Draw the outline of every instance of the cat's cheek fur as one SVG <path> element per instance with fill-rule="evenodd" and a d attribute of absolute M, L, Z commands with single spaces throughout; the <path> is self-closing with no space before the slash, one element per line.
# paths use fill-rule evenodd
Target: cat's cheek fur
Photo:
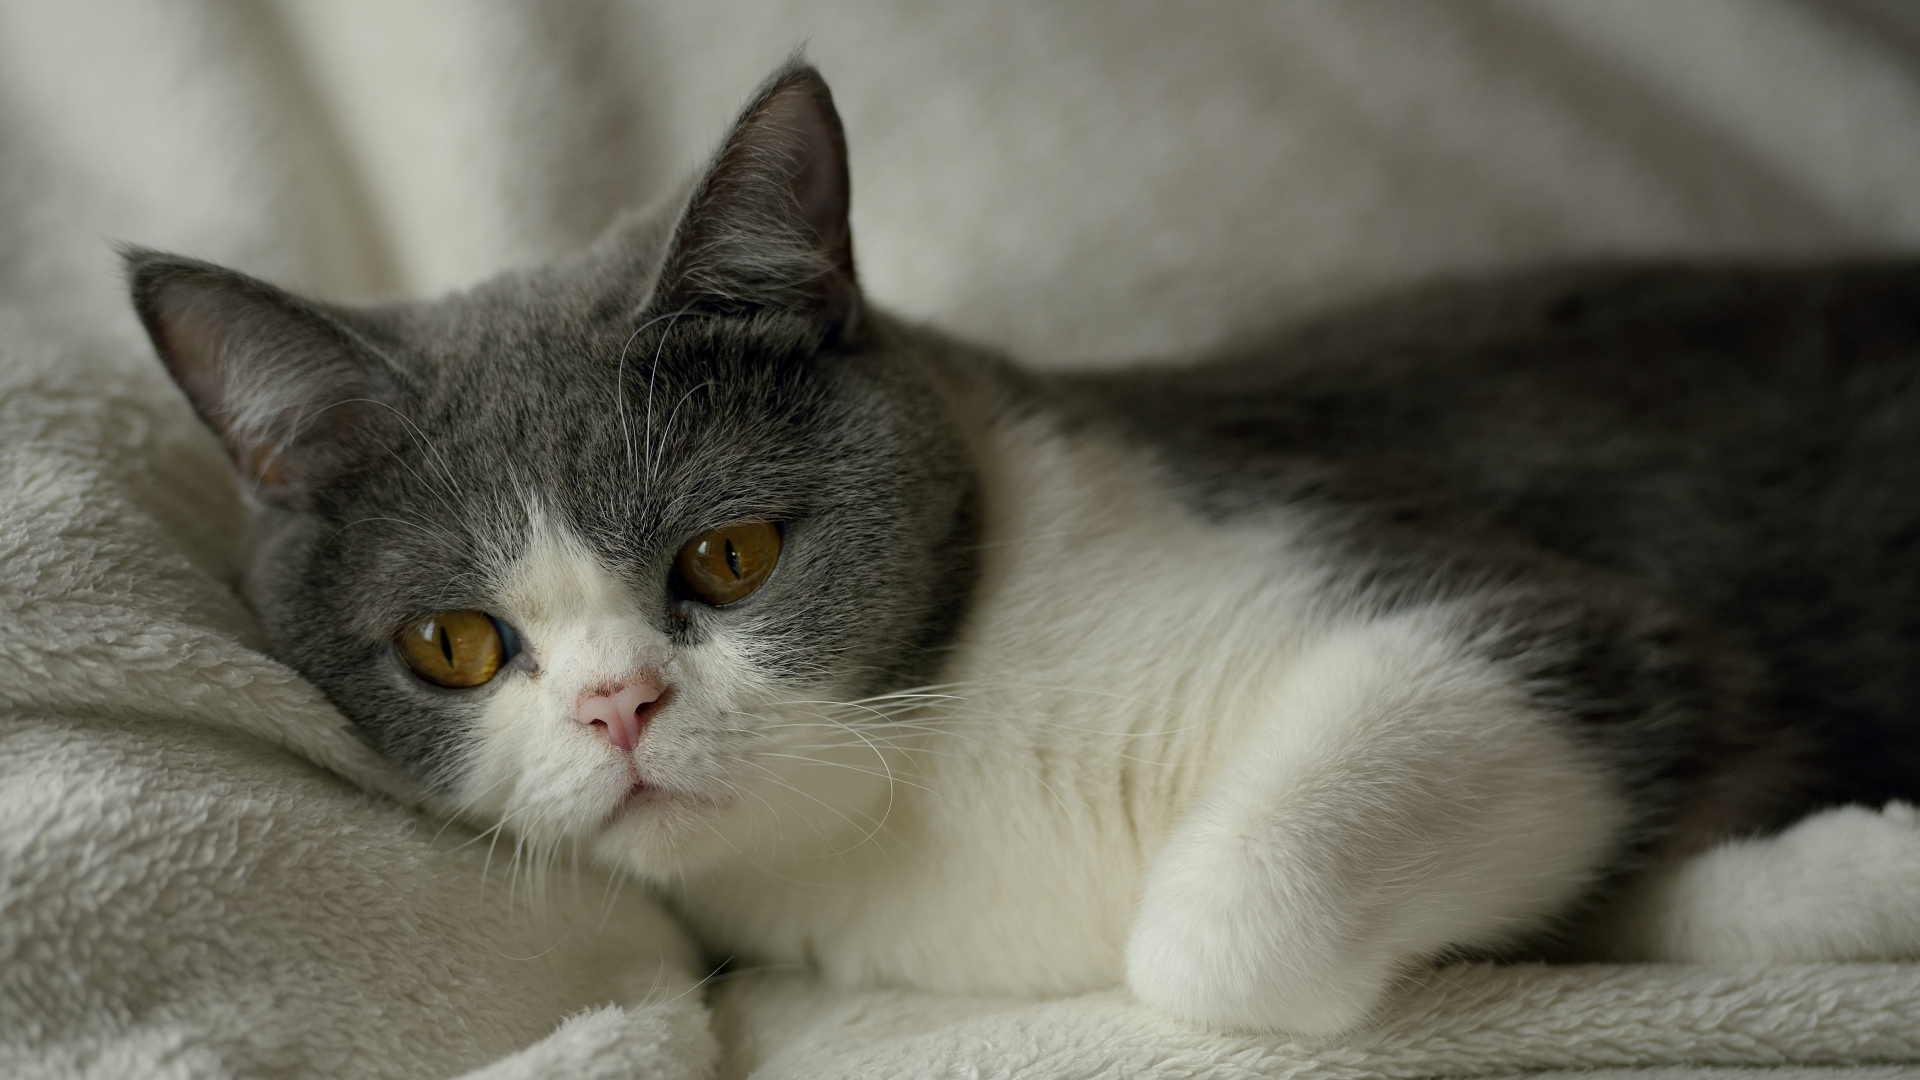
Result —
<path fill-rule="evenodd" d="M 714 671 L 733 672 L 740 666 L 727 649 L 724 642 L 681 651 L 645 617 L 643 602 L 574 535 L 538 505 L 529 505 L 526 548 L 502 577 L 496 609 L 521 635 L 528 657 L 504 671 L 482 706 L 454 801 L 465 811 L 513 823 L 516 832 L 542 843 L 597 834 L 617 815 L 638 781 L 657 789 L 652 800 L 631 810 L 668 823 L 698 823 L 724 801 L 710 766 L 725 736 L 707 729 L 701 718 L 725 714 L 728 701 L 752 689 L 739 686 L 740 678 L 715 678 Z M 601 732 L 575 720 L 582 695 L 636 679 L 647 679 L 669 690 L 665 705 L 651 716 L 635 754 L 618 751 Z"/>
<path fill-rule="evenodd" d="M 1267 717 L 1169 837 L 1148 872 L 1127 953 L 1127 980 L 1138 997 L 1179 1016 L 1225 1028 L 1324 1034 L 1348 1030 L 1365 1020 L 1397 977 L 1451 946 L 1497 945 L 1570 902 L 1608 858 L 1627 811 L 1623 800 L 1562 729 L 1530 703 L 1503 671 L 1458 653 L 1442 613 L 1428 612 L 1338 632 L 1301 658 Z"/>
<path fill-rule="evenodd" d="M 739 751 L 731 761 L 714 763 L 714 775 L 726 777 L 712 800 L 690 799 L 640 807 L 623 814 L 592 838 L 594 856 L 640 879 L 663 885 L 677 885 L 689 874 L 704 873 L 728 862 L 774 860 L 793 845 L 796 834 L 819 844 L 815 857 L 829 861 L 869 843 L 889 819 L 893 778 L 906 770 L 905 754 L 897 748 L 850 739 L 838 744 L 818 740 L 819 726 L 800 713 L 782 721 L 777 710 L 755 716 L 763 733 L 751 750 Z M 764 907 L 764 899 L 737 898 L 751 907 Z M 796 747 L 792 732 L 812 732 Z"/>
<path fill-rule="evenodd" d="M 823 733 L 835 727 L 809 709 L 780 705 L 784 698 L 819 698 L 824 692 L 800 692 L 763 674 L 748 645 L 721 623 L 696 644 L 674 643 L 648 616 L 665 598 L 647 598 L 607 568 L 580 538 L 537 503 L 528 503 L 526 548 L 502 576 L 494 611 L 517 628 L 529 654 L 486 690 L 448 809 L 505 822 L 537 845 L 584 838 L 598 856 L 645 878 L 669 880 L 757 844 L 783 843 L 789 827 L 817 835 L 852 831 L 836 843 L 857 844 L 877 820 L 892 762 L 878 759 L 866 740 L 836 747 Z M 599 732 L 575 721 L 581 695 L 636 678 L 650 679 L 667 692 L 631 754 L 618 750 Z M 635 797 L 636 782 L 650 789 Z"/>
<path fill-rule="evenodd" d="M 573 719 L 577 698 L 591 687 L 663 666 L 667 642 L 636 619 L 630 590 L 602 568 L 584 546 L 536 505 L 528 507 L 528 542 L 523 553 L 504 574 L 495 613 L 517 627 L 530 658 L 505 670 L 487 691 L 455 798 L 468 811 L 512 821 L 518 833 L 549 841 L 596 828 L 616 808 L 635 780 L 631 760 Z"/>
<path fill-rule="evenodd" d="M 517 832 L 540 844 L 595 828 L 622 799 L 633 783 L 630 768 L 617 758 L 605 741 L 593 738 L 557 713 L 548 687 L 527 674 L 509 673 L 482 708 L 467 771 L 453 798 L 461 808 L 484 819 L 512 821 Z"/>

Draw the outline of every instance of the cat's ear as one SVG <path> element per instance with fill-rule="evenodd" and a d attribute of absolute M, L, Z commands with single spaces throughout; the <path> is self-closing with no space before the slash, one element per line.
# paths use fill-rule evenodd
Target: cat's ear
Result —
<path fill-rule="evenodd" d="M 321 310 L 273 286 L 216 265 L 142 249 L 123 249 L 134 305 L 160 357 L 201 418 L 220 437 L 234 463 L 258 497 L 267 502 L 296 502 L 315 480 L 371 448 L 382 418 L 368 374 L 373 366 L 345 328 Z"/>
<path fill-rule="evenodd" d="M 843 332 L 853 327 L 859 304 L 849 223 L 849 179 L 843 131 L 827 85 L 815 69 L 795 59 L 771 76 L 745 109 L 694 192 L 677 227 L 655 291 L 655 310 L 742 313 L 773 309 L 807 315 Z"/>

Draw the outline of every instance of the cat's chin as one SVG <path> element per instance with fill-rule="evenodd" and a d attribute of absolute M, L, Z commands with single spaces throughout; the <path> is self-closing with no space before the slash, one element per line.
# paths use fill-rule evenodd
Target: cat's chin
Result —
<path fill-rule="evenodd" d="M 656 784 L 651 784 L 643 780 L 636 780 L 630 787 L 621 801 L 609 815 L 609 823 L 628 813 L 638 812 L 645 807 L 657 805 L 670 805 L 679 798 L 677 794 Z"/>
<path fill-rule="evenodd" d="M 597 858 L 644 878 L 664 880 L 688 870 L 702 868 L 720 860 L 731 849 L 719 824 L 730 808 L 729 801 L 636 781 L 610 813 L 591 843 Z"/>

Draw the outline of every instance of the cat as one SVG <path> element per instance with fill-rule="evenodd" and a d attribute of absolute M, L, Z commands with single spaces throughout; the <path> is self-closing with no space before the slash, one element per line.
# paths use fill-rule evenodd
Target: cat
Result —
<path fill-rule="evenodd" d="M 744 962 L 806 963 L 837 984 L 1052 996 L 1123 984 L 1148 1005 L 1217 1028 L 1333 1033 L 1365 1023 L 1405 973 L 1448 958 L 1593 955 L 1720 959 L 1914 955 L 1920 828 L 1899 800 L 1920 794 L 1920 333 L 1920 266 L 1900 262 L 1803 269 L 1595 266 L 1440 286 L 1308 323 L 1220 359 L 1119 371 L 1043 373 L 871 307 L 854 274 L 844 136 L 824 80 L 796 59 L 760 87 L 704 173 L 663 212 L 623 219 L 586 252 L 437 301 L 349 307 L 312 302 L 214 264 L 126 248 L 133 302 L 163 362 L 228 451 L 258 508 L 243 590 L 274 650 L 330 695 L 370 743 L 420 777 L 439 811 L 508 828 L 531 853 L 573 848 L 657 887 L 713 950 Z M 1812 862 L 1809 904 L 1753 900 L 1783 841 Z M 1817 902 L 1821 886 L 1880 900 L 1849 915 Z"/>

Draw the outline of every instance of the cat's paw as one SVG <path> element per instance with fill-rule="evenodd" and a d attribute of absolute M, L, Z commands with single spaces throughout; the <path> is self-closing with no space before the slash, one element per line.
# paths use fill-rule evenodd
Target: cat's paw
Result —
<path fill-rule="evenodd" d="M 1911 805 L 1895 802 L 1880 810 L 1852 805 L 1816 813 L 1774 837 L 1729 842 L 1693 858 L 1652 883 L 1640 899 L 1617 950 L 1622 957 L 1705 962 L 1761 961 L 1788 962 L 1920 959 L 1920 816 Z"/>
<path fill-rule="evenodd" d="M 1165 855 L 1148 882 L 1126 951 L 1127 985 L 1141 1001 L 1182 1018 L 1225 1030 L 1275 1030 L 1308 1035 L 1335 1034 L 1359 1026 L 1376 1007 L 1401 967 L 1393 958 L 1359 948 L 1359 929 L 1320 884 L 1304 878 L 1298 866 L 1281 865 L 1274 850 L 1259 851 L 1243 837 L 1219 836 Z M 1219 844 L 1238 850 L 1209 851 Z"/>

